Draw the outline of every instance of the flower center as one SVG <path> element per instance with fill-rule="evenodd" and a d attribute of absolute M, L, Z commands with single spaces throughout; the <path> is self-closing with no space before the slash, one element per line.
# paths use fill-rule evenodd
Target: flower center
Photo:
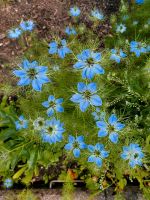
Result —
<path fill-rule="evenodd" d="M 109 132 L 114 132 L 115 130 L 114 126 L 109 125 L 108 128 Z"/>
<path fill-rule="evenodd" d="M 138 158 L 138 153 L 136 153 L 135 152 L 134 159 Z"/>
<path fill-rule="evenodd" d="M 97 149 L 94 153 L 97 157 L 100 157 L 100 153 Z"/>
<path fill-rule="evenodd" d="M 88 91 L 86 91 L 84 92 L 84 96 L 86 99 L 90 99 L 91 95 L 92 94 Z"/>
<path fill-rule="evenodd" d="M 32 68 L 28 70 L 28 74 L 29 78 L 33 79 L 33 77 L 34 79 L 37 74 L 36 70 Z"/>
<path fill-rule="evenodd" d="M 56 106 L 55 102 L 50 102 L 49 106 L 50 104 L 50 107 L 55 107 Z"/>
<path fill-rule="evenodd" d="M 44 125 L 43 121 L 40 121 L 38 122 L 39 126 L 43 126 Z"/>
<path fill-rule="evenodd" d="M 87 63 L 90 65 L 94 64 L 94 62 L 93 58 L 89 58 L 88 60 L 87 58 Z"/>

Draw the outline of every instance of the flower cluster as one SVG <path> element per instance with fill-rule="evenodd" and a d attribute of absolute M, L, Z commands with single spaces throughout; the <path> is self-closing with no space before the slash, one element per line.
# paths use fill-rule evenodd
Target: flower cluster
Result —
<path fill-rule="evenodd" d="M 26 32 L 27 31 L 32 31 L 34 29 L 35 25 L 33 21 L 31 20 L 27 20 L 29 21 L 21 21 L 20 26 L 21 27 L 15 28 L 14 28 L 8 31 L 8 37 L 12 39 L 16 39 L 20 37 L 22 33 Z"/>

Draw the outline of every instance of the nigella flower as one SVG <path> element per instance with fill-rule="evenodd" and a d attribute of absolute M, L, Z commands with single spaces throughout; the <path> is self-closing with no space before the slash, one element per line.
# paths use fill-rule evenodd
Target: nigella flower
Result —
<path fill-rule="evenodd" d="M 118 51 L 114 49 L 112 49 L 111 52 L 112 53 L 110 57 L 110 59 L 116 61 L 118 63 L 120 63 L 121 59 L 121 58 L 125 58 L 127 55 L 121 50 L 123 49 L 118 50 Z"/>
<path fill-rule="evenodd" d="M 134 41 L 131 41 L 130 44 L 130 52 L 134 52 L 137 58 L 138 57 L 142 54 L 140 53 L 146 53 L 146 49 L 142 44 L 142 43 Z"/>
<path fill-rule="evenodd" d="M 78 91 L 79 93 L 74 94 L 71 98 L 70 100 L 75 103 L 79 104 L 80 106 L 80 110 L 83 112 L 85 112 L 90 105 L 96 106 L 100 106 L 102 105 L 102 101 L 100 97 L 96 94 L 97 90 L 97 87 L 96 83 L 93 82 L 86 85 L 85 83 L 81 82 L 79 82 L 77 86 L 78 87 Z"/>
<path fill-rule="evenodd" d="M 22 32 L 19 28 L 15 28 L 13 29 L 8 31 L 8 37 L 12 39 L 14 39 L 19 38 L 22 33 Z"/>
<path fill-rule="evenodd" d="M 39 131 L 45 128 L 45 119 L 41 117 L 38 117 L 33 123 L 34 129 Z"/>
<path fill-rule="evenodd" d="M 75 6 L 75 7 L 70 8 L 70 15 L 74 17 L 75 17 L 79 16 L 81 12 L 79 8 Z"/>
<path fill-rule="evenodd" d="M 21 65 L 21 69 L 17 70 L 14 70 L 13 72 L 16 76 L 20 78 L 19 82 L 18 83 L 19 86 L 26 86 L 32 84 L 33 89 L 37 91 L 41 91 L 43 83 L 44 84 L 50 82 L 50 79 L 47 77 L 46 73 L 48 70 L 49 69 L 45 66 L 39 66 L 39 64 L 35 61 L 31 62 L 31 64 L 28 60 L 24 60 Z"/>
<path fill-rule="evenodd" d="M 99 20 L 103 20 L 104 18 L 104 16 L 102 12 L 101 12 L 97 9 L 96 9 L 92 11 L 91 12 L 92 17 L 93 17 Z"/>
<path fill-rule="evenodd" d="M 25 119 L 23 115 L 22 114 L 19 118 L 19 120 L 15 121 L 16 129 L 17 130 L 26 129 L 28 126 L 28 120 Z"/>
<path fill-rule="evenodd" d="M 107 124 L 105 121 L 97 121 L 96 123 L 98 128 L 100 128 L 99 132 L 98 133 L 98 137 L 104 137 L 108 135 L 109 133 L 109 137 L 110 141 L 116 144 L 118 141 L 118 132 L 122 130 L 125 126 L 125 125 L 119 122 L 118 121 L 117 116 L 114 114 L 113 114 L 109 117 L 108 122 Z"/>
<path fill-rule="evenodd" d="M 100 66 L 99 62 L 101 61 L 101 53 L 94 52 L 88 49 L 84 50 L 83 50 L 81 54 L 77 55 L 78 60 L 79 61 L 75 63 L 73 67 L 76 69 L 82 69 L 82 78 L 86 78 L 91 79 L 96 75 L 94 74 L 104 74 L 104 69 Z"/>
<path fill-rule="evenodd" d="M 139 144 L 134 144 L 132 143 L 128 146 L 124 146 L 123 149 L 123 153 L 121 154 L 121 158 L 125 160 L 129 160 L 129 165 L 133 168 L 137 165 L 141 166 L 142 164 L 142 158 L 144 157 L 144 153 L 142 151 L 141 146 L 140 148 Z"/>
<path fill-rule="evenodd" d="M 106 119 L 105 118 L 105 112 L 100 112 L 100 109 L 98 108 L 97 107 L 95 112 L 92 112 L 92 116 L 93 116 L 95 121 L 102 120 Z"/>
<path fill-rule="evenodd" d="M 109 156 L 109 152 L 104 149 L 104 145 L 102 144 L 97 143 L 95 146 L 91 145 L 88 145 L 88 150 L 93 154 L 89 156 L 88 161 L 88 162 L 92 162 L 96 163 L 97 166 L 100 167 L 102 166 L 102 160 L 107 157 Z"/>
<path fill-rule="evenodd" d="M 54 66 L 53 67 L 53 71 L 59 71 L 60 69 L 61 68 L 57 65 L 56 65 Z"/>
<path fill-rule="evenodd" d="M 136 2 L 135 0 L 136 4 L 140 5 L 144 3 L 144 0 L 136 0 Z"/>
<path fill-rule="evenodd" d="M 63 100 L 63 98 L 55 99 L 56 98 L 52 95 L 51 94 L 48 98 L 48 101 L 43 102 L 42 105 L 47 108 L 48 108 L 47 113 L 47 114 L 49 117 L 53 115 L 55 111 L 58 112 L 64 112 L 64 109 L 61 104 L 62 104 Z"/>
<path fill-rule="evenodd" d="M 67 35 L 76 35 L 77 34 L 74 28 L 70 27 L 66 27 L 65 32 Z"/>
<path fill-rule="evenodd" d="M 140 22 L 137 21 L 133 21 L 133 25 L 135 26 Z"/>
<path fill-rule="evenodd" d="M 62 123 L 58 120 L 57 120 L 54 118 L 50 120 L 46 120 L 45 127 L 46 128 L 42 129 L 41 133 L 41 137 L 43 142 L 46 142 L 50 144 L 58 142 L 60 142 L 63 138 L 62 134 L 65 130 L 63 126 L 64 126 L 63 123 Z"/>
<path fill-rule="evenodd" d="M 124 24 L 121 24 L 117 25 L 116 33 L 117 32 L 118 32 L 122 33 L 126 31 L 126 26 Z"/>
<path fill-rule="evenodd" d="M 69 150 L 73 151 L 74 157 L 78 158 L 79 156 L 80 158 L 80 149 L 84 149 L 86 148 L 86 144 L 84 142 L 84 136 L 79 136 L 75 138 L 74 136 L 69 135 L 68 140 L 68 142 L 70 143 L 66 144 L 64 148 L 69 151 Z"/>
<path fill-rule="evenodd" d="M 35 25 L 33 21 L 31 20 L 27 20 L 29 21 L 22 21 L 20 24 L 21 29 L 24 31 L 32 31 L 34 29 Z"/>
<path fill-rule="evenodd" d="M 10 178 L 6 178 L 8 179 L 5 179 L 3 184 L 5 188 L 11 188 L 13 185 L 13 180 Z"/>
<path fill-rule="evenodd" d="M 67 46 L 66 40 L 64 39 L 62 40 L 61 41 L 59 45 L 56 41 L 51 42 L 49 45 L 50 49 L 49 47 L 49 54 L 57 54 L 58 52 L 59 57 L 63 59 L 64 58 L 66 54 L 68 54 L 72 52 Z"/>

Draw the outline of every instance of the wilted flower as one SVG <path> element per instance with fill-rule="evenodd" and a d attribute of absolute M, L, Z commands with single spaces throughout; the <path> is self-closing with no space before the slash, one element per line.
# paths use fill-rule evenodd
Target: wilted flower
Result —
<path fill-rule="evenodd" d="M 117 32 L 118 32 L 122 33 L 126 31 L 126 26 L 124 24 L 121 24 L 117 25 L 116 33 Z"/>
<path fill-rule="evenodd" d="M 142 43 L 134 41 L 131 41 L 130 44 L 130 52 L 134 52 L 137 58 L 138 57 L 142 54 L 140 53 L 146 53 L 147 51 L 146 52 L 146 48 L 143 44 L 142 46 Z"/>
<path fill-rule="evenodd" d="M 5 188 L 11 188 L 13 185 L 13 180 L 10 178 L 6 178 L 8 179 L 5 179 L 3 184 Z"/>
<path fill-rule="evenodd" d="M 92 11 L 91 12 L 92 17 L 93 17 L 99 20 L 103 20 L 104 18 L 104 16 L 102 12 L 97 9 L 96 9 Z"/>
<path fill-rule="evenodd" d="M 77 34 L 74 28 L 70 27 L 66 27 L 65 32 L 67 35 L 76 35 Z"/>
<path fill-rule="evenodd" d="M 34 129 L 39 131 L 45 128 L 45 119 L 41 117 L 38 117 L 33 123 Z"/>

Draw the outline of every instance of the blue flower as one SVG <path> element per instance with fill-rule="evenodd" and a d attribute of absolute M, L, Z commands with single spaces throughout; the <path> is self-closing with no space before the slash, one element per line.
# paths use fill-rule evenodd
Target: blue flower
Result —
<path fill-rule="evenodd" d="M 49 54 L 57 54 L 58 52 L 59 57 L 63 59 L 64 58 L 66 54 L 68 54 L 72 52 L 67 46 L 66 40 L 64 39 L 62 40 L 61 41 L 59 45 L 56 41 L 51 42 L 49 45 L 50 49 L 49 47 Z"/>
<path fill-rule="evenodd" d="M 110 141 L 116 144 L 118 141 L 118 134 L 117 132 L 121 131 L 125 126 L 125 125 L 119 122 L 118 121 L 118 120 L 115 114 L 113 114 L 109 117 L 108 122 L 107 124 L 105 121 L 97 121 L 96 123 L 98 128 L 100 128 L 99 132 L 98 133 L 98 137 L 104 137 L 108 135 L 109 133 L 109 137 Z"/>
<path fill-rule="evenodd" d="M 65 32 L 67 35 L 76 35 L 77 34 L 74 28 L 68 27 L 66 27 Z"/>
<path fill-rule="evenodd" d="M 13 29 L 8 31 L 8 36 L 9 38 L 14 39 L 19 38 L 22 33 L 22 31 L 18 28 Z"/>
<path fill-rule="evenodd" d="M 134 144 L 132 143 L 128 146 L 124 146 L 123 149 L 123 153 L 121 154 L 121 158 L 125 160 L 129 160 L 129 165 L 133 168 L 137 165 L 141 166 L 142 164 L 142 158 L 144 157 L 144 153 L 142 151 L 141 147 L 139 147 L 139 144 Z"/>
<path fill-rule="evenodd" d="M 68 142 L 70 143 L 66 144 L 64 148 L 69 151 L 70 150 L 72 151 L 73 150 L 74 157 L 78 158 L 79 156 L 80 158 L 80 149 L 85 149 L 87 145 L 84 143 L 84 136 L 79 136 L 75 138 L 74 136 L 69 135 L 68 140 Z"/>
<path fill-rule="evenodd" d="M 92 116 L 93 116 L 95 121 L 102 120 L 106 119 L 105 118 L 105 112 L 100 112 L 100 109 L 98 108 L 97 107 L 95 112 L 92 112 Z"/>
<path fill-rule="evenodd" d="M 70 15 L 74 17 L 75 17 L 79 16 L 81 12 L 79 8 L 75 6 L 75 7 L 70 8 Z"/>
<path fill-rule="evenodd" d="M 137 58 L 138 57 L 142 54 L 140 53 L 146 53 L 146 49 L 142 44 L 142 43 L 134 41 L 131 41 L 130 44 L 130 52 L 134 52 Z"/>
<path fill-rule="evenodd" d="M 51 94 L 48 98 L 48 101 L 43 102 L 42 105 L 47 108 L 48 108 L 47 113 L 47 114 L 49 117 L 53 115 L 55 111 L 58 112 L 64 112 L 64 109 L 61 104 L 62 104 L 63 100 L 63 98 L 55 99 L 56 98 L 52 95 Z"/>
<path fill-rule="evenodd" d="M 100 167 L 102 166 L 102 160 L 107 157 L 109 156 L 109 152 L 104 149 L 104 145 L 102 144 L 97 143 L 95 146 L 91 145 L 88 145 L 88 150 L 93 154 L 89 156 L 88 161 L 88 162 L 92 162 L 96 163 L 97 166 Z"/>
<path fill-rule="evenodd" d="M 13 180 L 10 178 L 6 178 L 8 179 L 5 179 L 3 184 L 5 188 L 11 188 L 13 185 Z"/>
<path fill-rule="evenodd" d="M 47 76 L 46 73 L 48 69 L 46 66 L 39 66 L 37 62 L 35 61 L 31 62 L 31 64 L 28 60 L 24 60 L 21 65 L 21 69 L 18 70 L 14 70 L 13 72 L 16 76 L 20 78 L 20 79 L 17 85 L 22 86 L 26 86 L 32 84 L 33 89 L 37 91 L 41 91 L 43 83 L 44 84 L 50 82 L 50 80 Z"/>
<path fill-rule="evenodd" d="M 102 12 L 101 12 L 97 9 L 92 11 L 91 12 L 92 17 L 93 17 L 99 20 L 103 20 L 104 18 L 104 16 Z"/>
<path fill-rule="evenodd" d="M 24 31 L 32 31 L 34 29 L 35 25 L 33 21 L 31 20 L 27 20 L 29 21 L 22 21 L 20 24 L 21 29 Z"/>
<path fill-rule="evenodd" d="M 121 24 L 117 25 L 117 27 L 116 32 L 119 33 L 119 32 L 122 33 L 126 31 L 126 26 L 124 24 Z"/>
<path fill-rule="evenodd" d="M 16 129 L 17 130 L 26 129 L 28 126 L 28 120 L 25 120 L 24 116 L 22 115 L 20 116 L 18 121 L 15 121 Z"/>
<path fill-rule="evenodd" d="M 84 50 L 83 50 L 81 54 L 77 55 L 78 60 L 79 61 L 75 63 L 73 67 L 76 69 L 82 69 L 82 78 L 86 78 L 91 79 L 96 75 L 94 74 L 104 74 L 104 69 L 100 66 L 99 62 L 101 61 L 101 53 L 97 53 L 97 52 L 95 53 L 92 51 L 88 49 Z"/>
<path fill-rule="evenodd" d="M 45 128 L 45 122 L 44 118 L 40 117 L 38 117 L 33 123 L 34 129 L 40 131 Z"/>
<path fill-rule="evenodd" d="M 47 143 L 51 144 L 62 141 L 63 137 L 62 133 L 66 130 L 63 128 L 64 124 L 54 118 L 50 119 L 52 120 L 46 120 L 45 127 L 46 128 L 42 129 L 41 134 L 42 141 Z"/>
<path fill-rule="evenodd" d="M 112 53 L 110 57 L 110 59 L 116 61 L 118 63 L 120 63 L 121 59 L 121 58 L 125 58 L 127 56 L 120 48 L 120 52 L 118 49 L 118 51 L 114 49 L 112 49 L 111 52 Z"/>
<path fill-rule="evenodd" d="M 75 103 L 79 104 L 80 106 L 80 110 L 83 112 L 85 112 L 90 105 L 96 106 L 100 106 L 102 105 L 102 101 L 100 97 L 96 94 L 97 90 L 97 87 L 96 83 L 93 82 L 86 85 L 85 83 L 81 82 L 79 82 L 77 86 L 78 87 L 78 91 L 79 93 L 74 94 L 71 98 L 70 100 Z"/>
<path fill-rule="evenodd" d="M 136 0 L 136 2 L 135 0 L 136 4 L 140 5 L 144 3 L 144 0 Z"/>

